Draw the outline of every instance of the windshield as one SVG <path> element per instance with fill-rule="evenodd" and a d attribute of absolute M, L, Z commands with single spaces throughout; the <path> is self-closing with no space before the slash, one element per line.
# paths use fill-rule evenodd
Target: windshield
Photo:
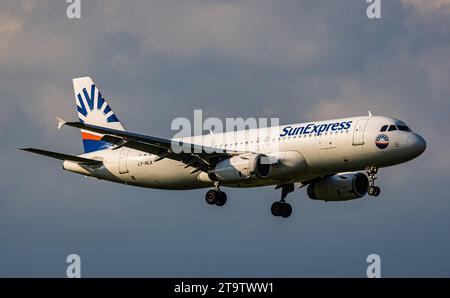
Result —
<path fill-rule="evenodd" d="M 403 131 L 408 131 L 408 132 L 412 130 L 403 122 L 401 121 L 396 121 L 396 123 L 395 123 L 398 129 L 398 130 Z"/>
<path fill-rule="evenodd" d="M 388 129 L 388 131 L 393 131 L 397 130 L 397 127 L 394 125 L 390 125 Z"/>
<path fill-rule="evenodd" d="M 384 125 L 380 128 L 380 132 L 393 131 L 399 130 L 400 131 L 405 131 L 410 132 L 411 130 L 406 124 L 400 121 L 397 121 L 394 126 L 394 124 L 387 125 L 389 124 Z"/>
<path fill-rule="evenodd" d="M 398 129 L 398 130 L 403 131 L 411 131 L 411 130 L 408 126 L 404 125 L 397 125 Z"/>

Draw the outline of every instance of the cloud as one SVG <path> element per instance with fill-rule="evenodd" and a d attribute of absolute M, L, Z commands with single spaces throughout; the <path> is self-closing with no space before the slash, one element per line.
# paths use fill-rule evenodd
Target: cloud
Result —
<path fill-rule="evenodd" d="M 22 1 L 18 3 L 10 4 L 12 3 L 2 3 L 0 15 L 0 22 L 1 20 L 0 29 L 0 35 L 9 34 L 13 34 L 21 30 L 23 26 L 26 21 L 31 15 L 36 5 L 36 1 L 30 0 L 32 1 Z"/>
<path fill-rule="evenodd" d="M 450 13 L 450 1 L 448 0 L 400 0 L 406 5 L 411 6 L 421 12 L 428 12 L 437 11 L 445 13 Z"/>
<path fill-rule="evenodd" d="M 2 3 L 0 14 L 0 65 L 2 61 L 11 55 L 8 45 L 13 37 L 18 34 L 22 31 L 27 20 L 30 16 L 35 6 L 35 1 L 24 1 L 14 5 L 9 5 L 12 3 Z"/>

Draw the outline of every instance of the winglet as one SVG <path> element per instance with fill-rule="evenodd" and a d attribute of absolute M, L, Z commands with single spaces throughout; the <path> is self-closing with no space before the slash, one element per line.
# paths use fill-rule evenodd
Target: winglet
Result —
<path fill-rule="evenodd" d="M 66 121 L 61 118 L 57 117 L 56 118 L 58 121 L 58 130 L 62 130 L 61 129 L 66 123 Z"/>

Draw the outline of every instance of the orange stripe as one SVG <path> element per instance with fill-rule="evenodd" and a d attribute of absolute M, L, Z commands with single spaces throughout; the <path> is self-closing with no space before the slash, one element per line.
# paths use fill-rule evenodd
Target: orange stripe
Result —
<path fill-rule="evenodd" d="M 88 133 L 82 132 L 81 135 L 82 135 L 82 139 L 85 140 L 99 140 L 103 137 L 101 136 L 93 135 Z"/>

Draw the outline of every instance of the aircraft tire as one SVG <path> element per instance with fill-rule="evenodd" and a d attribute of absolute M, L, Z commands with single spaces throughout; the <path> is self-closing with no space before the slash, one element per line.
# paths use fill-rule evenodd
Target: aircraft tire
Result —
<path fill-rule="evenodd" d="M 283 203 L 281 211 L 281 215 L 283 218 L 287 218 L 291 216 L 292 212 L 292 206 L 288 203 Z"/>
<path fill-rule="evenodd" d="M 205 201 L 210 205 L 215 205 L 218 200 L 220 196 L 219 194 L 220 193 L 215 190 L 208 190 L 205 196 Z"/>
<path fill-rule="evenodd" d="M 278 202 L 274 202 L 271 207 L 271 212 L 273 216 L 277 217 L 281 216 L 281 210 L 283 209 L 282 206 L 283 208 L 283 203 L 276 201 Z"/>
<path fill-rule="evenodd" d="M 227 202 L 227 196 L 225 192 L 221 191 L 218 192 L 219 195 L 216 201 L 215 200 L 215 204 L 218 206 L 222 206 L 226 204 L 225 203 Z"/>

